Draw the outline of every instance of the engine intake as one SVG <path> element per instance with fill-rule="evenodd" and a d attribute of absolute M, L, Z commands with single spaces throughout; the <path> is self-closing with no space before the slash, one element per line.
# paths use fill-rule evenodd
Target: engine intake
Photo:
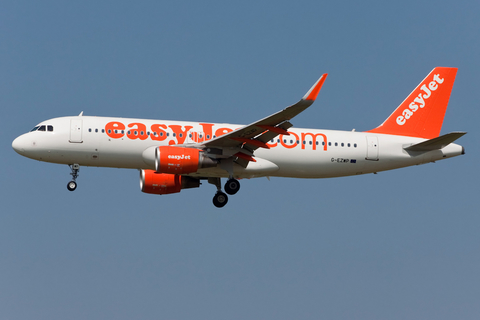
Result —
<path fill-rule="evenodd" d="M 199 179 L 191 178 L 193 177 L 182 176 L 174 174 L 170 174 L 158 173 L 153 170 L 141 170 L 140 175 L 140 185 L 141 191 L 145 193 L 156 194 L 168 194 L 177 193 L 181 191 L 181 189 L 194 188 L 199 187 L 200 183 Z"/>

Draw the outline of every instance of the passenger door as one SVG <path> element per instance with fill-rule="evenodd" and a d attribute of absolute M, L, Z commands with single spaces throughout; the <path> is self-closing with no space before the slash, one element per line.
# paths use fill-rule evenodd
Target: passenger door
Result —
<path fill-rule="evenodd" d="M 70 134 L 70 138 L 69 142 L 72 143 L 81 143 L 83 142 L 82 137 L 82 119 L 75 118 L 77 119 L 71 119 Z"/>
<path fill-rule="evenodd" d="M 367 136 L 367 151 L 366 160 L 378 161 L 379 159 L 378 157 L 379 153 L 379 149 L 378 140 L 377 136 Z"/>

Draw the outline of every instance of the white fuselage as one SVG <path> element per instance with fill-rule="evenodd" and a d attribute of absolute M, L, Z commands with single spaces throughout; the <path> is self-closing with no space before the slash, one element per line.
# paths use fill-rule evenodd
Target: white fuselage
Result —
<path fill-rule="evenodd" d="M 151 150 L 158 146 L 195 144 L 209 140 L 241 127 L 241 125 L 192 122 L 118 118 L 104 117 L 76 116 L 50 119 L 38 125 L 53 126 L 53 131 L 34 131 L 22 135 L 13 142 L 12 147 L 20 154 L 30 158 L 42 161 L 63 164 L 76 164 L 87 166 L 145 169 L 155 169 Z M 376 172 L 425 163 L 460 155 L 464 152 L 461 146 L 453 143 L 441 149 L 425 152 L 407 152 L 403 148 L 426 140 L 425 139 L 393 135 L 345 131 L 291 128 L 290 135 L 280 135 L 268 143 L 269 149 L 260 148 L 255 151 L 256 162 L 250 162 L 246 168 L 234 164 L 234 174 L 235 178 L 249 178 L 265 176 L 308 178 L 323 178 L 345 176 Z M 189 175 L 200 177 L 228 177 L 229 173 L 218 166 L 213 168 L 201 169 L 197 172 Z M 116 123 L 117 129 L 113 129 L 110 123 Z"/>

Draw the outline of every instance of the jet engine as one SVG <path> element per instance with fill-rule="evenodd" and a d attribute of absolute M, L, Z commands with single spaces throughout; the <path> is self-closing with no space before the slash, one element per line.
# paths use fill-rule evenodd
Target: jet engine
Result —
<path fill-rule="evenodd" d="M 153 170 L 141 170 L 140 175 L 140 185 L 141 191 L 145 193 L 156 194 L 168 194 L 177 193 L 181 191 L 181 189 L 194 188 L 199 187 L 200 183 L 199 179 L 191 178 L 193 177 L 182 176 L 174 174 L 170 174 L 158 173 Z"/>

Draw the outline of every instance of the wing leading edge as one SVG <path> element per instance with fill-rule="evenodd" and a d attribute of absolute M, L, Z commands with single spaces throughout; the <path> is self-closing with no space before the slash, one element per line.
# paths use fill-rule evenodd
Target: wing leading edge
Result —
<path fill-rule="evenodd" d="M 289 135 L 287 131 L 292 125 L 289 121 L 310 106 L 315 101 L 322 86 L 328 74 L 323 74 L 304 96 L 300 101 L 276 113 L 226 134 L 205 142 L 200 145 L 200 147 L 207 148 L 223 149 L 226 148 L 237 149 L 238 153 L 234 154 L 237 158 L 237 163 L 246 166 L 249 161 L 256 161 L 253 157 L 253 151 L 259 148 L 269 148 L 266 143 L 280 134 Z"/>

